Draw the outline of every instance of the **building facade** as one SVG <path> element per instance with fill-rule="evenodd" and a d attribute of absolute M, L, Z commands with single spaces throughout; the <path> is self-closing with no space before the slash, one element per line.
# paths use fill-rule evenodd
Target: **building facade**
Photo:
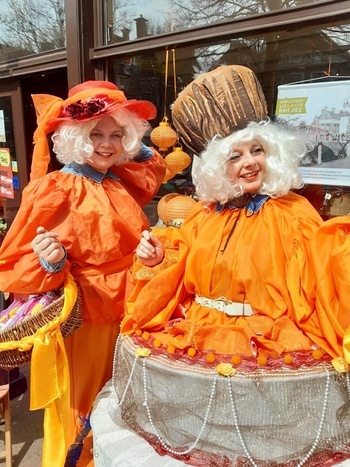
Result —
<path fill-rule="evenodd" d="M 274 118 L 278 90 L 278 86 L 290 83 L 350 79 L 350 0 L 225 0 L 217 2 L 205 0 L 47 0 L 17 1 L 0 0 L 1 11 L 0 46 L 0 166 L 2 220 L 9 226 L 16 213 L 21 200 L 22 191 L 29 179 L 33 135 L 36 125 L 36 117 L 31 97 L 34 93 L 53 94 L 65 98 L 69 88 L 87 79 L 104 79 L 112 81 L 122 89 L 128 98 L 151 100 L 158 108 L 158 118 L 152 122 L 153 128 L 166 117 L 171 121 L 171 104 L 182 89 L 198 75 L 224 64 L 238 64 L 248 66 L 257 74 L 266 96 L 270 117 Z M 325 191 L 324 185 L 312 187 L 311 201 L 322 210 Z M 332 126 L 331 113 L 327 110 L 327 118 Z M 51 167 L 56 168 L 54 159 Z"/>

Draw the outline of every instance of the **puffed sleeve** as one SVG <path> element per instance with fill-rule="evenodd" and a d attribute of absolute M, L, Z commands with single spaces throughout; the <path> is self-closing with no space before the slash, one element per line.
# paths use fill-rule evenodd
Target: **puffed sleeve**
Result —
<path fill-rule="evenodd" d="M 169 253 L 172 257 L 176 251 L 176 261 L 168 260 L 166 267 L 159 267 L 154 275 L 150 274 L 145 274 L 143 280 L 139 274 L 140 279 L 135 280 L 135 286 L 128 300 L 126 307 L 126 314 L 121 326 L 121 332 L 128 334 L 133 332 L 137 329 L 159 330 L 170 320 L 177 316 L 181 310 L 178 310 L 178 303 L 186 303 L 186 298 L 187 294 L 184 285 L 184 278 L 187 259 L 193 239 L 196 235 L 198 222 L 197 215 L 200 209 L 195 209 L 185 222 L 181 228 L 168 227 L 167 229 L 159 231 L 157 236 L 162 242 L 165 248 L 165 258 L 169 258 Z"/>
<path fill-rule="evenodd" d="M 343 356 L 343 342 L 348 341 L 350 337 L 350 329 L 348 329 L 350 324 L 350 216 L 341 216 L 324 222 L 315 234 L 312 240 L 312 256 L 313 260 L 317 286 L 316 293 L 316 307 L 321 329 L 331 347 L 331 353 L 335 356 Z M 350 345 L 348 349 L 344 348 L 345 352 L 350 356 Z"/>
<path fill-rule="evenodd" d="M 38 293 L 56 289 L 62 286 L 67 276 L 70 266 L 68 260 L 62 271 L 55 273 L 49 273 L 40 265 L 38 256 L 33 251 L 31 243 L 36 234 L 37 227 L 42 226 L 47 230 L 57 232 L 65 247 L 69 247 L 73 237 L 71 231 L 69 200 L 64 190 L 59 187 L 55 179 L 50 174 L 45 177 L 33 181 L 25 188 L 20 208 L 5 238 L 0 250 L 0 290 L 25 294 Z"/>
<path fill-rule="evenodd" d="M 152 148 L 147 148 L 149 152 L 145 152 L 145 154 L 138 155 L 134 161 L 117 166 L 112 169 L 115 174 L 120 178 L 122 183 L 135 200 L 142 206 L 144 206 L 152 200 L 157 192 L 164 178 L 166 167 L 165 163 L 161 155 Z"/>

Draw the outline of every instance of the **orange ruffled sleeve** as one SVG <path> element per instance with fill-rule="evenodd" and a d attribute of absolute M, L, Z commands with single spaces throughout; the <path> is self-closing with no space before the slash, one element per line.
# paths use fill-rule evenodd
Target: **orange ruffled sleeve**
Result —
<path fill-rule="evenodd" d="M 170 265 L 166 268 L 158 267 L 155 275 L 149 274 L 145 274 L 146 278 L 137 280 L 135 286 L 127 303 L 125 316 L 121 326 L 121 332 L 128 334 L 133 333 L 137 328 L 157 330 L 161 329 L 174 313 L 178 304 L 182 299 L 184 292 L 184 275 L 186 259 L 189 251 L 189 246 L 177 228 L 167 228 L 167 242 L 170 242 L 178 252 L 178 260 L 175 262 L 169 261 Z M 158 291 L 154 295 L 154 290 Z"/>
<path fill-rule="evenodd" d="M 141 162 L 137 162 L 133 161 L 123 164 L 112 169 L 115 174 L 120 178 L 123 185 L 127 190 L 140 205 L 144 206 L 152 200 L 157 192 L 161 184 L 165 174 L 166 166 L 162 156 L 154 150 L 154 154 L 151 159 Z"/>
<path fill-rule="evenodd" d="M 155 233 L 162 242 L 165 248 L 165 255 L 162 263 L 152 268 L 136 268 L 134 272 L 135 286 L 127 302 L 125 316 L 121 325 L 121 332 L 127 334 L 133 333 L 137 329 L 161 330 L 169 319 L 177 316 L 177 308 L 179 303 L 185 304 L 187 292 L 185 291 L 184 280 L 187 259 L 190 249 L 192 238 L 196 236 L 197 227 L 196 214 L 202 210 L 198 203 L 186 220 L 181 229 L 170 227 Z"/>
<path fill-rule="evenodd" d="M 60 288 L 66 279 L 70 266 L 68 260 L 63 271 L 52 274 L 44 270 L 40 265 L 38 257 L 32 249 L 31 243 L 36 234 L 37 227 L 42 226 L 46 229 L 58 232 L 61 238 L 64 238 L 66 248 L 73 240 L 72 235 L 69 204 L 67 196 L 63 189 L 59 187 L 54 179 L 49 177 L 32 181 L 24 190 L 22 204 L 12 225 L 4 240 L 0 252 L 0 290 L 26 294 L 39 293 Z"/>
<path fill-rule="evenodd" d="M 326 336 L 329 347 L 329 353 L 334 356 L 345 356 L 349 364 L 350 362 L 350 250 L 350 216 L 343 216 L 326 221 L 317 231 L 312 241 L 312 249 L 316 281 L 317 285 L 316 306 L 320 327 L 324 336 Z"/>

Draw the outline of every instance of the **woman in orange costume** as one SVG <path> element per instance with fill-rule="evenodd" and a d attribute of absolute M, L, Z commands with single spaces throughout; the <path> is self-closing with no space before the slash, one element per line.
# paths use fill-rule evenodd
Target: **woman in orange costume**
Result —
<path fill-rule="evenodd" d="M 204 148 L 193 174 L 194 183 L 200 201 L 180 229 L 168 228 L 155 234 L 145 231 L 136 252 L 139 259 L 135 266 L 136 285 L 127 304 L 127 313 L 122 323 L 121 333 L 131 334 L 139 330 L 146 330 L 166 347 L 248 357 L 279 357 L 296 351 L 309 352 L 320 349 L 333 357 L 346 358 L 349 364 L 347 329 L 350 323 L 350 291 L 349 240 L 350 222 L 348 216 L 324 224 L 318 213 L 306 199 L 290 191 L 303 186 L 297 167 L 307 148 L 296 135 L 286 132 L 269 121 L 244 123 L 235 131 L 233 118 L 230 133 L 222 124 L 220 136 L 215 136 L 218 114 L 215 110 L 223 101 L 221 93 L 234 92 L 235 87 L 227 85 L 232 67 L 222 67 L 194 81 L 178 98 L 173 108 L 173 122 L 182 121 L 185 126 L 177 125 L 182 137 L 199 153 Z M 204 121 L 208 135 L 214 136 L 207 146 L 203 142 L 201 125 Z M 225 114 L 232 100 L 236 112 L 242 93 L 237 93 L 238 99 L 226 100 Z M 261 116 L 258 111 L 253 117 L 259 121 Z M 239 70 L 245 80 L 247 71 Z M 195 115 L 199 122 L 189 115 Z"/>
<path fill-rule="evenodd" d="M 40 293 L 59 288 L 72 276 L 80 289 L 82 301 L 83 326 L 65 341 L 65 348 L 55 349 L 60 358 L 49 362 L 31 361 L 41 375 L 31 373 L 31 377 L 35 384 L 31 386 L 31 408 L 46 407 L 44 429 L 43 466 L 65 466 L 67 451 L 83 428 L 88 425 L 88 418 L 95 396 L 111 376 L 112 357 L 126 298 L 130 291 L 129 269 L 141 232 L 150 225 L 142 209 L 156 194 L 165 173 L 165 164 L 158 154 L 140 142 L 149 125 L 147 121 L 156 117 L 156 108 L 148 101 L 127 100 L 123 92 L 108 81 L 87 81 L 71 89 L 66 100 L 47 95 L 34 95 L 33 99 L 37 113 L 38 127 L 34 135 L 34 150 L 30 184 L 24 190 L 22 204 L 1 248 L 0 289 L 5 291 L 26 294 Z M 46 135 L 52 132 L 53 149 L 63 169 L 46 174 L 50 158 Z M 57 385 L 51 380 L 44 384 L 46 374 L 57 376 Z M 72 458 L 77 453 L 71 450 Z"/>

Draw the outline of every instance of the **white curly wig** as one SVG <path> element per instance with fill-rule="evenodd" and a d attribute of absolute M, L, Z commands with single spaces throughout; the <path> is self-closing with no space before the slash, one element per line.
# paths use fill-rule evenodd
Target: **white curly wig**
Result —
<path fill-rule="evenodd" d="M 237 131 L 226 137 L 215 136 L 208 144 L 205 150 L 201 153 L 199 162 L 193 172 L 193 180 L 198 198 L 207 202 L 217 202 L 224 204 L 229 200 L 244 195 L 242 185 L 232 183 L 226 174 L 227 163 L 231 156 L 233 147 L 238 143 L 249 141 L 256 139 L 261 145 L 266 155 L 266 177 L 257 193 L 269 195 L 273 199 L 287 194 L 292 189 L 299 189 L 304 185 L 298 170 L 299 163 L 308 150 L 307 145 L 294 133 L 288 132 L 283 128 L 267 119 L 260 122 L 250 122 L 244 129 Z"/>
<path fill-rule="evenodd" d="M 79 122 L 63 123 L 57 127 L 52 136 L 53 146 L 53 150 L 56 155 L 57 160 L 63 164 L 68 164 L 74 161 L 80 164 L 86 163 L 93 152 L 93 145 L 89 135 L 100 119 L 96 119 L 86 122 Z M 137 115 L 125 109 L 119 109 L 109 114 L 123 130 L 122 144 L 123 148 L 123 152 L 122 156 L 118 161 L 118 165 L 122 163 L 133 159 L 140 147 L 140 143 L 142 138 L 149 127 L 149 123 L 145 120 L 140 119 Z"/>

